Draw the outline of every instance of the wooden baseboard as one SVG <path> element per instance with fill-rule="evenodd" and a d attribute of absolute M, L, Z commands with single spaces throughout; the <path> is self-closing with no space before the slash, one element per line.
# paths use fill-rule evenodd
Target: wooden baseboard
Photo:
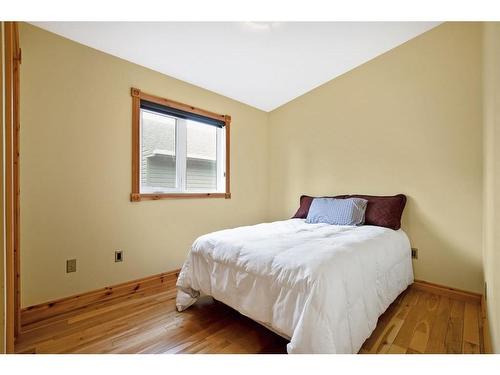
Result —
<path fill-rule="evenodd" d="M 57 315 L 74 311 L 85 307 L 93 303 L 111 300 L 116 298 L 141 292 L 148 289 L 157 288 L 175 283 L 180 271 L 180 269 L 134 280 L 92 291 L 59 299 L 36 305 L 30 306 L 21 310 L 21 326 L 25 326 Z"/>
<path fill-rule="evenodd" d="M 440 295 L 446 296 L 472 303 L 481 303 L 482 295 L 477 293 L 466 291 L 445 286 L 424 281 L 420 280 L 415 280 L 411 287 L 416 289 L 426 291 Z"/>

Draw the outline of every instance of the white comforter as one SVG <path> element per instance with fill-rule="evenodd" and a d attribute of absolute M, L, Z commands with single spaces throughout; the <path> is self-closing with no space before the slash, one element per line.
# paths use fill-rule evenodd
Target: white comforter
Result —
<path fill-rule="evenodd" d="M 286 220 L 220 231 L 201 236 L 195 241 L 178 278 L 177 310 L 182 311 L 195 302 L 200 293 L 210 295 L 291 340 L 286 349 L 290 353 L 357 353 L 376 326 L 377 319 L 406 287 L 413 282 L 413 275 L 409 240 L 403 231 L 371 226 L 352 227 L 323 224 L 307 224 L 301 219 Z"/>

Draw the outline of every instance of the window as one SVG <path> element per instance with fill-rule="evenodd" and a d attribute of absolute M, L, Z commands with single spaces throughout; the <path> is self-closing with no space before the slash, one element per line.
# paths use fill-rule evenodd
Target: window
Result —
<path fill-rule="evenodd" d="M 138 201 L 146 199 L 214 197 L 230 198 L 229 183 L 229 136 L 230 116 L 217 114 L 180 103 L 146 94 L 133 87 L 132 91 L 133 103 L 133 145 L 132 188 L 131 201 Z"/>

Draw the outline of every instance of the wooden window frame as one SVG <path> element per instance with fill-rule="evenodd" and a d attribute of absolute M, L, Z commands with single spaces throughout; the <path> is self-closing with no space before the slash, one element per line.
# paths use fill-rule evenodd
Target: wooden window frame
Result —
<path fill-rule="evenodd" d="M 132 191 L 129 199 L 133 202 L 137 202 L 145 200 L 175 199 L 190 198 L 222 198 L 231 199 L 230 184 L 230 132 L 231 116 L 219 114 L 172 100 L 145 93 L 136 88 L 131 88 L 132 104 Z M 214 119 L 223 121 L 225 125 L 225 167 L 226 171 L 225 182 L 225 192 L 212 192 L 202 193 L 198 192 L 192 193 L 168 193 L 152 194 L 140 192 L 140 110 L 141 100 L 147 101 Z"/>

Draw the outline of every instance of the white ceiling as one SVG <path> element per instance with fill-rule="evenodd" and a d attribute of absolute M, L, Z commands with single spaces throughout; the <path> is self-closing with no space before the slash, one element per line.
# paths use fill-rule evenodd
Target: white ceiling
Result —
<path fill-rule="evenodd" d="M 37 26 L 83 44 L 234 99 L 265 111 L 270 111 L 338 76 L 438 25 L 438 22 L 32 22 Z"/>

